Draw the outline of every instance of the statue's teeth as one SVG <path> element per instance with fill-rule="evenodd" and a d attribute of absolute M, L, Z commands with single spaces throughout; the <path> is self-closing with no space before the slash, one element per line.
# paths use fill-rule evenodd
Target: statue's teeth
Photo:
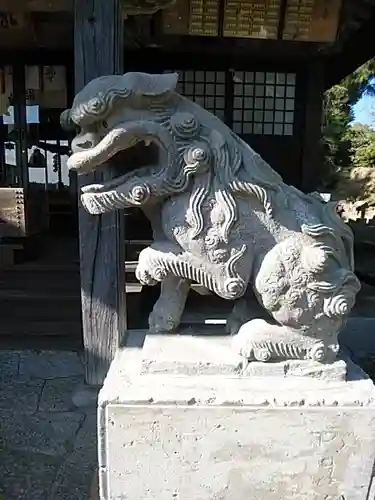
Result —
<path fill-rule="evenodd" d="M 150 146 L 150 145 L 152 141 L 147 139 L 147 140 L 144 141 L 144 142 L 146 146 L 146 147 Z"/>

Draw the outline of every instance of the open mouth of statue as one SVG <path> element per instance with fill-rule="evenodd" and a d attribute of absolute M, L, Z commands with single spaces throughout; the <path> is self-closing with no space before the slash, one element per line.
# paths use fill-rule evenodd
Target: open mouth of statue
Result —
<path fill-rule="evenodd" d="M 85 143 L 76 145 L 74 153 L 68 160 L 68 167 L 80 173 L 92 171 L 104 164 L 110 163 L 112 178 L 104 182 L 83 186 L 81 199 L 84 206 L 91 214 L 98 214 L 128 206 L 135 206 L 143 204 L 149 195 L 148 189 L 143 180 L 149 179 L 152 174 L 161 173 L 160 165 L 168 163 L 169 138 L 161 128 L 152 122 L 138 122 L 118 125 L 105 136 L 98 144 L 84 149 Z"/>

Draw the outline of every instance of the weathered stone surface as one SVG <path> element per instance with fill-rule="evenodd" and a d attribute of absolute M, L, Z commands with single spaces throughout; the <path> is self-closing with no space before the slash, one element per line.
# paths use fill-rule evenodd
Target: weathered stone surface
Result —
<path fill-rule="evenodd" d="M 0 383 L 4 382 L 18 375 L 20 356 L 19 352 L 6 351 L 0 351 Z"/>
<path fill-rule="evenodd" d="M 59 379 L 47 380 L 44 386 L 41 397 L 39 407 L 39 411 L 52 412 L 58 411 L 59 412 L 71 411 L 75 409 L 75 406 L 72 401 L 72 398 L 76 389 L 83 381 L 83 377 L 70 377 L 68 378 L 63 378 Z"/>
<path fill-rule="evenodd" d="M 185 375 L 206 374 L 233 374 L 242 362 L 242 358 L 234 353 L 230 347 L 230 337 L 223 336 L 213 339 L 209 336 L 182 334 L 184 335 L 152 334 L 148 334 L 145 339 L 142 351 L 142 373 L 165 373 Z"/>
<path fill-rule="evenodd" d="M 33 351 L 22 353 L 20 357 L 20 375 L 45 379 L 50 379 L 63 378 L 83 375 L 84 371 L 83 366 L 79 357 L 78 353 L 72 352 Z"/>
<path fill-rule="evenodd" d="M 81 197 L 82 205 L 93 215 L 130 207 L 141 208 L 152 224 L 154 242 L 139 254 L 136 276 L 144 286 L 161 282 L 161 293 L 149 318 L 150 332 L 174 331 L 180 323 L 192 281 L 227 300 L 242 299 L 243 306 L 235 305 L 229 322 L 231 333 L 238 333 L 234 345 L 235 351 L 249 361 L 311 360 L 323 363 L 334 363 L 338 349 L 338 334 L 353 306 L 360 284 L 354 273 L 353 234 L 337 213 L 335 203 L 328 203 L 317 193 L 307 195 L 284 183 L 279 175 L 254 151 L 218 118 L 178 93 L 178 74 L 127 73 L 94 79 L 76 95 L 71 109 L 63 113 L 63 121 L 79 132 L 71 144 L 73 152 L 67 165 L 79 173 L 93 170 L 108 162 L 120 152 L 144 143 L 153 147 L 142 151 L 142 168 L 136 157 L 129 156 L 127 173 L 109 182 L 84 186 Z M 254 315 L 248 304 L 252 289 L 268 315 L 267 320 Z"/>
<path fill-rule="evenodd" d="M 369 500 L 374 499 L 375 499 L 375 466 L 374 468 L 374 475 L 373 475 L 371 487 L 369 492 L 368 497 Z"/>
<path fill-rule="evenodd" d="M 183 333 L 179 335 L 157 334 L 146 334 L 142 351 L 142 361 L 141 374 L 197 375 L 230 375 L 237 374 L 250 377 L 278 376 L 283 377 L 310 377 L 318 379 L 335 380 L 345 380 L 347 375 L 347 362 L 343 360 L 337 360 L 331 364 L 324 364 L 309 360 L 292 360 L 269 363 L 255 362 L 243 363 L 243 358 L 235 353 L 231 348 L 231 337 L 226 335 L 218 336 L 200 335 L 196 332 L 194 334 Z M 141 337 L 143 332 L 133 334 Z"/>
<path fill-rule="evenodd" d="M 26 414 L 35 413 L 37 410 L 42 391 L 43 384 L 43 380 L 21 381 L 15 378 L 0 383 L 0 412 L 5 411 L 9 414 L 13 412 L 17 414 L 22 413 Z"/>
<path fill-rule="evenodd" d="M 159 500 L 177 498 L 181 500 L 198 499 L 242 500 L 246 498 L 257 500 L 277 500 L 291 498 L 306 500 L 338 499 L 365 500 L 370 487 L 375 456 L 375 388 L 356 366 L 350 382 L 319 380 L 312 377 L 251 376 L 201 373 L 185 375 L 169 372 L 145 372 L 142 349 L 129 348 L 119 352 L 112 365 L 99 398 L 99 463 L 102 500 L 135 499 L 143 498 Z"/>
<path fill-rule="evenodd" d="M 373 436 L 375 411 L 350 411 L 323 409 L 315 410 L 228 408 L 215 407 L 209 408 L 126 407 L 111 405 L 107 408 L 108 414 L 107 442 L 109 447 L 110 491 L 106 498 L 112 499 L 125 498 L 132 500 L 143 498 L 166 500 L 176 497 L 182 500 L 220 498 L 224 500 L 262 499 L 273 500 L 292 498 L 300 500 L 321 500 L 326 498 L 360 500 L 365 500 L 369 487 L 375 453 Z"/>

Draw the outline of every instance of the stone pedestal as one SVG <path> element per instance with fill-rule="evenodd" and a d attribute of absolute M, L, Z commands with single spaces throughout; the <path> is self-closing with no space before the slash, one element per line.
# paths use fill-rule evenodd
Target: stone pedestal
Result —
<path fill-rule="evenodd" d="M 228 337 L 170 336 L 149 335 L 144 338 L 139 334 L 128 338 L 128 345 L 117 354 L 99 396 L 99 465 L 101 500 L 289 500 L 372 500 L 374 492 L 370 493 L 375 455 L 375 393 L 373 383 L 351 362 L 339 361 L 326 370 L 295 363 L 252 364 L 246 369 L 241 368 L 240 361 L 230 350 Z"/>

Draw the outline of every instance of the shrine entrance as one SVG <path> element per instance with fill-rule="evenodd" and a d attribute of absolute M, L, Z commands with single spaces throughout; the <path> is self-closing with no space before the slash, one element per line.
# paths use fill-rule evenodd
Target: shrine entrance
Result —
<path fill-rule="evenodd" d="M 71 60 L 50 53 L 47 59 L 25 58 L 20 57 L 16 64 L 9 63 L 0 69 L 1 92 L 0 97 L 0 207 L 1 211 L 0 232 L 0 286 L 2 327 L 0 337 L 9 344 L 21 342 L 35 346 L 35 335 L 39 339 L 52 336 L 58 343 L 69 331 L 74 343 L 80 346 L 81 338 L 79 294 L 79 263 L 77 209 L 77 193 L 75 179 L 68 173 L 67 162 L 70 151 L 70 137 L 60 126 L 60 115 L 72 98 L 73 89 Z"/>
<path fill-rule="evenodd" d="M 69 82 L 70 72 L 67 64 L 19 64 L 5 66 L 0 70 L 1 90 L 0 101 L 2 109 L 0 119 L 1 123 L 0 184 L 3 194 L 8 190 L 8 197 L 22 195 L 24 204 L 22 208 L 22 226 L 13 219 L 10 210 L 8 220 L 3 220 L 1 238 L 18 237 L 28 239 L 33 236 L 47 233 L 53 226 L 58 232 L 74 225 L 73 213 L 75 202 L 71 187 L 72 183 L 66 164 L 70 149 L 70 139 L 60 126 L 60 113 L 67 107 L 69 90 L 73 86 Z M 4 224 L 18 227 L 19 231 L 7 230 Z"/>

